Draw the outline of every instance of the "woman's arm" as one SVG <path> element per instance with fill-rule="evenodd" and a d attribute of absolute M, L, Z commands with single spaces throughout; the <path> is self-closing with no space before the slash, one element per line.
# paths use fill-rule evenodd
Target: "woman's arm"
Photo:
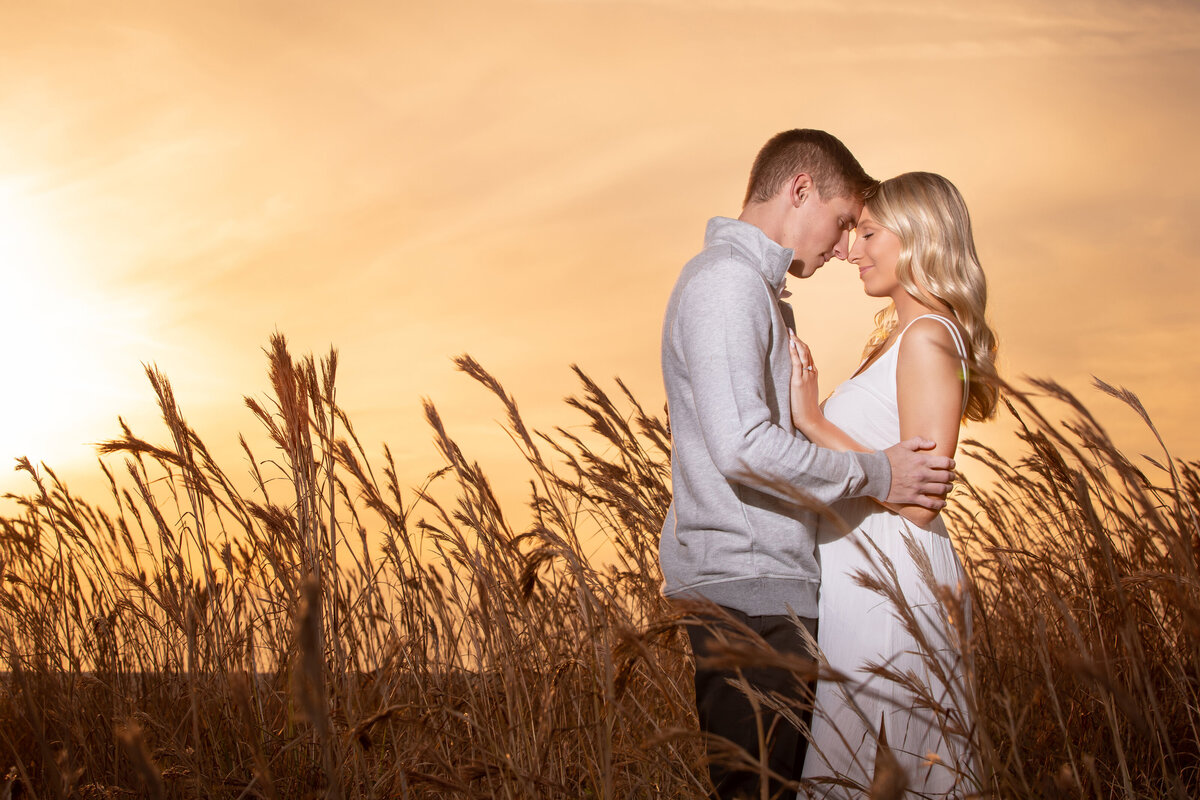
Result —
<path fill-rule="evenodd" d="M 956 449 L 962 413 L 963 383 L 962 365 L 949 330 L 941 323 L 932 319 L 919 319 L 910 326 L 900 344 L 897 368 L 897 397 L 901 438 L 921 435 L 936 442 L 935 453 L 952 458 Z M 918 506 L 905 505 L 897 509 L 899 513 L 921 526 L 927 526 L 938 513 Z"/>

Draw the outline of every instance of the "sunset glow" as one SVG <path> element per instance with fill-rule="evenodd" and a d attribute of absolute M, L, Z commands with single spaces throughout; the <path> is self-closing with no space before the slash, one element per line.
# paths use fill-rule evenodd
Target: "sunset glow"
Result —
<path fill-rule="evenodd" d="M 129 375 L 140 373 L 139 352 L 151 354 L 143 348 L 147 337 L 142 323 L 149 317 L 133 293 L 117 294 L 103 284 L 104 277 L 89 269 L 88 256 L 77 247 L 65 225 L 55 218 L 53 200 L 31 188 L 32 181 L 9 180 L 0 185 L 0 263 L 5 271 L 0 316 L 0 341 L 5 342 L 4 374 L 8 389 L 0 395 L 0 444 L 9 457 L 28 456 L 36 463 L 71 465 L 87 458 L 92 444 L 113 434 L 114 408 L 139 396 L 142 388 L 129 382 Z"/>
<path fill-rule="evenodd" d="M 1169 441 L 1187 455 L 1200 448 L 1190 393 L 1200 375 L 1200 352 L 1176 345 L 1200 337 L 1197 240 L 1200 12 L 1183 3 L 993 1 L 965 11 L 941 0 L 844 8 L 816 2 L 513 2 L 506 3 L 291 5 L 210 4 L 72 8 L 8 7 L 0 31 L 7 73 L 0 99 L 0 220 L 7 391 L 0 395 L 0 450 L 92 475 L 93 443 L 115 435 L 119 414 L 159 430 L 141 364 L 155 362 L 172 378 L 186 412 L 236 461 L 236 433 L 254 429 L 240 397 L 265 390 L 261 349 L 271 331 L 282 330 L 300 352 L 340 348 L 342 398 L 367 443 L 391 442 L 411 484 L 437 465 L 419 403 L 430 396 L 483 460 L 505 464 L 512 446 L 491 422 L 499 412 L 448 360 L 467 351 L 502 378 L 537 425 L 576 424 L 559 399 L 574 388 L 568 365 L 576 362 L 603 380 L 619 374 L 650 408 L 662 406 L 657 340 L 665 298 L 681 264 L 697 250 L 708 216 L 736 216 L 750 160 L 765 138 L 788 126 L 822 127 L 839 135 L 878 178 L 914 169 L 942 172 L 960 186 L 971 210 L 1007 376 L 1050 375 L 1083 392 L 1094 374 L 1139 392 Z M 797 314 L 825 374 L 833 381 L 851 372 L 876 309 L 846 266 L 834 261 L 810 282 L 792 286 Z M 1101 399 L 1109 423 L 1138 449 L 1150 441 L 1133 415 Z M 802 31 L 803 47 L 764 45 L 766 31 Z M 27 489 L 24 479 L 0 469 L 0 490 Z"/>
<path fill-rule="evenodd" d="M 0 395 L 0 418 L 6 420 L 0 440 L 7 455 L 14 456 L 32 452 L 62 453 L 61 425 L 71 425 L 85 401 L 80 389 L 95 383 L 99 375 L 95 367 L 105 343 L 83 333 L 96 328 L 95 308 L 79 295 L 60 234 L 39 214 L 30 197 L 11 181 L 0 185 L 0 261 L 4 266 L 3 309 L 0 313 L 0 341 L 6 342 L 5 376 L 8 389 Z"/>

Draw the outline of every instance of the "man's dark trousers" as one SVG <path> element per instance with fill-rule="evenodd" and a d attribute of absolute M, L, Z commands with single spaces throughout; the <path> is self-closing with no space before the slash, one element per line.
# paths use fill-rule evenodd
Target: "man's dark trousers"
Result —
<path fill-rule="evenodd" d="M 733 642 L 745 641 L 745 635 L 725 620 L 716 618 L 687 626 L 696 666 L 695 689 L 700 728 L 709 737 L 721 737 L 742 748 L 754 759 L 761 759 L 758 723 L 753 706 L 743 690 L 743 680 L 758 691 L 768 695 L 776 693 L 792 701 L 806 725 L 811 721 L 812 684 L 804 682 L 790 671 L 774 667 L 749 665 L 736 669 L 709 669 L 704 666 L 705 657 L 720 654 L 719 642 L 723 639 Z M 759 704 L 762 730 L 766 736 L 767 762 L 771 770 L 786 779 L 768 777 L 768 797 L 791 797 L 800 778 L 808 743 L 806 737 L 778 713 Z M 736 610 L 724 608 L 728 615 L 757 635 L 776 651 L 813 659 L 813 654 L 796 625 L 796 619 L 786 615 L 750 616 Z M 729 800 L 736 798 L 761 798 L 760 773 L 730 765 L 720 754 L 720 746 L 708 748 L 710 775 L 718 798 Z M 798 618 L 815 640 L 816 619 Z"/>

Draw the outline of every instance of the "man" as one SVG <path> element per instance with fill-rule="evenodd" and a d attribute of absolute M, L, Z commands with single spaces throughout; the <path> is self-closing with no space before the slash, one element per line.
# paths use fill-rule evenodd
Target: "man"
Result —
<path fill-rule="evenodd" d="M 662 334 L 662 363 L 671 421 L 673 500 L 665 520 L 659 549 L 667 598 L 706 600 L 723 607 L 723 618 L 688 626 L 696 666 L 696 702 L 702 730 L 709 735 L 710 774 L 719 797 L 760 797 L 760 775 L 767 774 L 770 797 L 796 788 L 807 742 L 794 727 L 747 696 L 743 686 L 800 700 L 804 692 L 788 671 L 750 665 L 743 669 L 711 669 L 704 663 L 734 623 L 746 626 L 779 652 L 811 655 L 790 614 L 815 634 L 820 573 L 814 546 L 818 506 L 853 495 L 941 509 L 952 478 L 953 461 L 924 452 L 934 443 L 916 438 L 876 453 L 835 452 L 815 447 L 792 427 L 789 403 L 789 308 L 779 300 L 787 274 L 806 279 L 832 257 L 845 259 L 864 193 L 873 182 L 845 146 L 829 133 L 796 129 L 773 136 L 756 157 L 740 219 L 713 218 L 708 224 L 703 251 L 685 265 L 670 297 Z M 769 766 L 766 772 L 732 766 L 716 736 L 726 739 Z"/>

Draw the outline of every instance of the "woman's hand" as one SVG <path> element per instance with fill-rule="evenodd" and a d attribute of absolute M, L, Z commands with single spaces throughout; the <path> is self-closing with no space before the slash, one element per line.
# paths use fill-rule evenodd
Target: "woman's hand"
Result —
<path fill-rule="evenodd" d="M 790 400 L 792 417 L 794 426 L 811 439 L 812 433 L 824 419 L 818 399 L 818 374 L 807 345 L 789 332 L 792 373 L 790 387 Z"/>

